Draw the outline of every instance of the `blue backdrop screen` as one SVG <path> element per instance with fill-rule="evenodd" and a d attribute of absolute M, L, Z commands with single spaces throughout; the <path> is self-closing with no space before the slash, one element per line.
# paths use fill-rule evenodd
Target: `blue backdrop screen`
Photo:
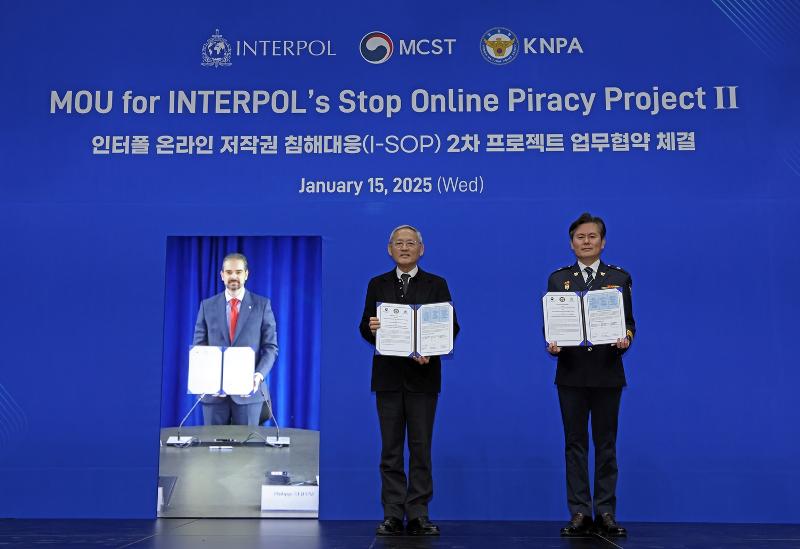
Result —
<path fill-rule="evenodd" d="M 177 426 L 186 416 L 185 425 L 203 425 L 202 410 L 200 405 L 186 418 L 199 396 L 187 394 L 188 378 L 188 351 L 193 343 L 194 330 L 201 301 L 225 290 L 219 274 L 225 255 L 235 252 L 244 254 L 248 261 L 249 276 L 245 286 L 247 290 L 269 298 L 277 327 L 278 356 L 267 379 L 274 413 L 279 426 L 319 430 L 319 391 L 321 323 L 321 239 L 317 237 L 252 237 L 168 237 L 167 250 L 161 415 L 161 427 Z"/>

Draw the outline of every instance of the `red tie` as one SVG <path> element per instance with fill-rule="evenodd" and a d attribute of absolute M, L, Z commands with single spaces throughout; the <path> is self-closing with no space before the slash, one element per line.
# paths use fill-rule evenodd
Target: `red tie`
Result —
<path fill-rule="evenodd" d="M 230 301 L 230 343 L 233 344 L 234 338 L 236 331 L 237 322 L 238 318 L 238 306 L 239 300 L 236 298 L 232 298 Z"/>

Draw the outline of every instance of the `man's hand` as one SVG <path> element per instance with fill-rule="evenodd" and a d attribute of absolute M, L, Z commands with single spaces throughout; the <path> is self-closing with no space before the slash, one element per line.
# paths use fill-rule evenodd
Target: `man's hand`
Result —
<path fill-rule="evenodd" d="M 431 358 L 423 356 L 419 356 L 412 359 L 421 365 L 424 365 L 429 363 L 430 359 Z"/>
<path fill-rule="evenodd" d="M 369 322 L 369 327 L 373 336 L 375 336 L 377 331 L 380 327 L 380 320 L 376 317 L 370 317 Z"/>
<path fill-rule="evenodd" d="M 260 372 L 254 372 L 254 380 L 253 387 L 250 393 L 243 395 L 238 396 L 244 397 L 248 397 L 254 395 L 259 389 L 261 383 L 263 382 L 264 378 Z"/>
<path fill-rule="evenodd" d="M 624 338 L 620 338 L 616 340 L 615 346 L 619 349 L 624 349 L 622 350 L 629 348 L 631 342 L 630 338 L 626 337 Z"/>
<path fill-rule="evenodd" d="M 553 341 L 554 342 L 549 342 L 547 348 L 548 353 L 549 353 L 554 356 L 558 354 L 561 350 L 561 346 L 560 348 L 557 344 L 557 342 Z"/>

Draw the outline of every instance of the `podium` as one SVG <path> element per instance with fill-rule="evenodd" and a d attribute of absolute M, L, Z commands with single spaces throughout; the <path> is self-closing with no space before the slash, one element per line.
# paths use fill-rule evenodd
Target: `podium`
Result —
<path fill-rule="evenodd" d="M 159 467 L 159 502 L 157 516 L 161 518 L 217 518 L 318 517 L 318 498 L 314 506 L 313 494 L 318 492 L 317 482 L 319 471 L 319 431 L 298 429 L 282 429 L 281 433 L 291 436 L 292 447 L 274 448 L 263 444 L 263 439 L 253 437 L 247 445 L 238 445 L 251 433 L 257 433 L 263 438 L 276 436 L 276 428 L 234 425 L 185 427 L 181 429 L 181 434 L 195 437 L 201 443 L 186 447 L 167 446 L 166 440 L 177 433 L 177 428 L 162 428 Z M 267 479 L 270 473 L 278 471 L 287 472 L 289 484 L 278 492 L 280 504 L 274 500 L 262 510 L 262 492 L 271 493 Z M 232 439 L 237 442 L 217 441 L 216 439 Z M 298 494 L 300 498 L 292 497 L 292 493 Z M 286 507 L 302 507 L 294 510 Z"/>

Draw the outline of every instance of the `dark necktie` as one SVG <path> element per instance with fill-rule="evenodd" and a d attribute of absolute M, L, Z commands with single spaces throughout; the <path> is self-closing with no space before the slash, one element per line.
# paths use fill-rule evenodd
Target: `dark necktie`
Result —
<path fill-rule="evenodd" d="M 407 294 L 408 289 L 411 276 L 407 273 L 403 273 L 401 276 L 402 284 L 402 292 L 403 296 L 406 296 Z"/>
<path fill-rule="evenodd" d="M 239 300 L 236 298 L 232 298 L 230 301 L 230 329 L 229 333 L 230 337 L 230 343 L 233 344 L 237 324 L 238 316 L 238 306 Z"/>
<path fill-rule="evenodd" d="M 589 288 L 593 282 L 594 280 L 593 273 L 593 269 L 590 267 L 585 267 L 584 271 L 585 271 L 587 275 L 586 282 L 586 287 Z"/>

